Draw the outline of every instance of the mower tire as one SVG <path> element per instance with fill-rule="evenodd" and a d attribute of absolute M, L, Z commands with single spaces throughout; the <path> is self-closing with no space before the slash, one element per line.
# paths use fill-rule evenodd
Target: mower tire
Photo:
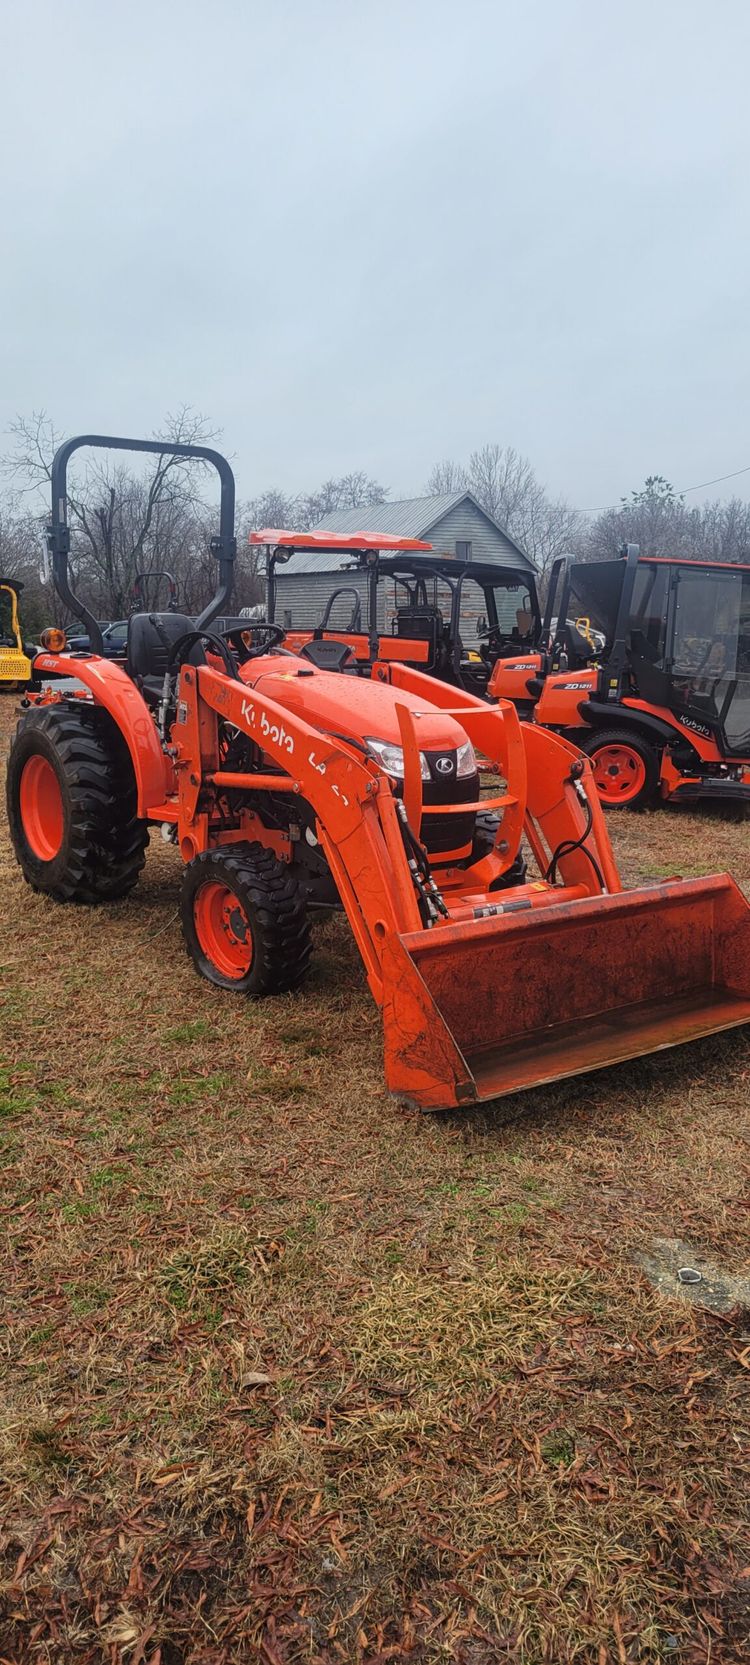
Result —
<path fill-rule="evenodd" d="M 58 901 L 94 905 L 121 899 L 133 889 L 144 863 L 148 834 L 147 823 L 138 817 L 136 783 L 126 744 L 108 712 L 78 700 L 31 708 L 20 718 L 10 752 L 7 773 L 7 807 L 12 842 L 25 879 L 32 887 Z"/>
<path fill-rule="evenodd" d="M 180 903 L 181 926 L 187 949 L 199 973 L 219 987 L 257 998 L 293 990 L 304 980 L 311 954 L 311 942 L 304 896 L 289 868 L 259 842 L 201 853 L 188 863 L 184 871 Z"/>
<path fill-rule="evenodd" d="M 592 763 L 595 783 L 601 802 L 605 808 L 641 810 L 652 804 L 657 794 L 660 774 L 660 756 L 647 739 L 638 732 L 626 728 L 597 731 L 586 740 L 583 747 Z"/>

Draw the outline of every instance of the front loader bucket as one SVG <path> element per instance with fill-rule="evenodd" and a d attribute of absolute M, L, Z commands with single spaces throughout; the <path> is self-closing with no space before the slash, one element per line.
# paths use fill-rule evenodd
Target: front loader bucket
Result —
<path fill-rule="evenodd" d="M 388 1087 L 426 1109 L 446 1108 L 491 1099 L 683 1043 L 714 1032 L 750 1022 L 750 907 L 730 877 L 721 874 L 704 880 L 674 881 L 649 888 L 573 901 L 392 937 L 383 954 L 385 1065 Z"/>

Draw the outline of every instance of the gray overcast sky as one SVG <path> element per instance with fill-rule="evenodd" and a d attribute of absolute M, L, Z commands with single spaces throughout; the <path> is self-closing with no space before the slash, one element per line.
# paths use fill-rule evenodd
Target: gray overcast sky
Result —
<path fill-rule="evenodd" d="M 657 470 L 682 487 L 749 464 L 748 217 L 750 10 L 746 0 L 633 0 L 625 7 L 598 0 L 462 0 L 309 0 L 128 0 L 0 0 L 0 201 L 2 205 L 0 430 L 19 412 L 45 406 L 59 429 L 152 433 L 167 410 L 189 401 L 220 426 L 244 496 L 270 485 L 311 488 L 324 476 L 363 466 L 398 495 L 421 489 L 432 461 L 495 439 L 527 452 L 545 483 L 580 506 L 607 504 Z M 728 487 L 750 496 L 750 474 Z"/>

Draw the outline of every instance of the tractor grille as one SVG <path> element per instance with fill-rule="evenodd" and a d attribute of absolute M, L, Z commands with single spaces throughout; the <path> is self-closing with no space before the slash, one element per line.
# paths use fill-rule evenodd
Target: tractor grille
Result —
<path fill-rule="evenodd" d="M 423 800 L 426 805 L 476 803 L 479 797 L 479 778 L 476 774 L 457 780 L 455 773 L 455 752 L 425 752 L 431 777 L 423 786 Z M 474 841 L 475 815 L 473 811 L 467 814 L 431 815 L 422 818 L 422 841 L 430 856 L 438 856 L 446 852 L 464 851 Z M 441 772 L 442 760 L 450 760 L 452 766 L 449 772 Z"/>

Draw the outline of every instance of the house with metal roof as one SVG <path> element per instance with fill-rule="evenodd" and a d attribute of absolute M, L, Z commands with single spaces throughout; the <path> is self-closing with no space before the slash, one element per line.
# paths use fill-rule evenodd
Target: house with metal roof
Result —
<path fill-rule="evenodd" d="M 533 564 L 520 545 L 482 507 L 470 491 L 448 493 L 335 511 L 326 516 L 313 530 L 352 535 L 359 532 L 378 533 L 422 539 L 432 545 L 434 554 L 460 563 L 469 561 L 495 563 L 518 568 L 520 574 L 534 571 Z M 345 552 L 297 551 L 276 573 L 276 619 L 288 627 L 304 628 L 317 625 L 332 591 L 340 585 L 359 594 L 363 611 L 366 603 L 366 582 L 363 573 L 352 571 L 353 559 Z M 330 621 L 333 627 L 343 628 L 347 624 L 355 597 L 350 593 L 335 602 Z M 392 598 L 383 594 L 384 618 L 378 622 L 386 627 Z"/>

